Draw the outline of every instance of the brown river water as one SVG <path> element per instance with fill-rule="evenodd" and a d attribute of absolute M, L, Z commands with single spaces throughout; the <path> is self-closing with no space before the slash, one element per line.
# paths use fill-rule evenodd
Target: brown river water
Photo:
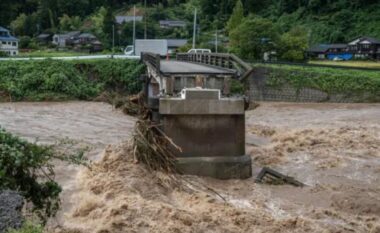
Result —
<path fill-rule="evenodd" d="M 246 114 L 247 153 L 252 156 L 254 176 L 266 165 L 283 173 L 294 177 L 307 185 L 304 189 L 286 185 L 279 186 L 256 184 L 254 177 L 246 180 L 232 180 L 226 181 L 188 176 L 183 177 L 191 183 L 203 184 L 219 193 L 226 201 L 209 191 L 192 187 L 184 189 L 172 184 L 165 174 L 147 171 L 141 164 L 135 164 L 128 145 L 133 129 L 135 119 L 115 110 L 109 104 L 89 102 L 68 102 L 64 103 L 10 103 L 0 104 L 0 125 L 11 132 L 28 140 L 46 144 L 68 139 L 89 147 L 87 157 L 94 161 L 91 169 L 57 163 L 57 179 L 64 189 L 62 196 L 62 209 L 57 216 L 49 222 L 48 232 L 209 232 L 365 232 L 380 233 L 380 104 L 313 104 L 261 103 L 260 107 Z"/>

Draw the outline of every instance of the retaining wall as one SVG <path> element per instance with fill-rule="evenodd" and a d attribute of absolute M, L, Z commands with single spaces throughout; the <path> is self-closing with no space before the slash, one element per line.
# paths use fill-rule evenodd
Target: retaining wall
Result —
<path fill-rule="evenodd" d="M 274 87 L 268 84 L 269 78 L 270 80 L 271 68 L 261 67 L 257 67 L 254 71 L 252 75 L 249 80 L 249 96 L 251 101 L 274 101 L 297 102 L 333 102 L 340 103 L 363 102 L 368 102 L 365 95 L 355 95 L 351 93 L 347 94 L 341 93 L 328 93 L 317 89 L 306 87 L 297 88 L 287 83 Z"/>

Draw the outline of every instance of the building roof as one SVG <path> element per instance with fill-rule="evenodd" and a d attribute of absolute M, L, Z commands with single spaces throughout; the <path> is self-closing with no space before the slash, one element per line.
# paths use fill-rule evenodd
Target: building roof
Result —
<path fill-rule="evenodd" d="M 167 39 L 168 47 L 177 47 L 177 48 L 185 45 L 186 43 L 187 45 L 187 39 Z"/>
<path fill-rule="evenodd" d="M 10 32 L 9 31 L 9 30 L 5 28 L 0 26 L 0 31 Z"/>
<path fill-rule="evenodd" d="M 96 35 L 95 37 L 92 33 L 83 33 L 79 35 L 78 38 L 85 38 L 96 39 Z"/>
<path fill-rule="evenodd" d="M 40 39 L 45 39 L 51 36 L 51 34 L 43 34 L 45 33 L 38 35 L 37 38 Z"/>
<path fill-rule="evenodd" d="M 55 36 L 70 38 L 73 37 L 80 35 L 81 32 L 79 31 L 72 31 L 67 33 L 61 34 L 55 34 Z"/>
<path fill-rule="evenodd" d="M 91 44 L 96 45 L 102 45 L 102 43 L 98 40 L 94 40 L 96 41 L 91 42 Z"/>
<path fill-rule="evenodd" d="M 177 20 L 160 20 L 159 23 L 161 26 L 176 27 L 184 27 L 186 26 L 186 22 L 185 21 Z"/>
<path fill-rule="evenodd" d="M 19 40 L 15 37 L 14 37 L 11 35 L 9 30 L 5 28 L 0 26 L 0 32 L 6 32 L 1 34 L 0 35 L 0 41 L 17 41 Z"/>
<path fill-rule="evenodd" d="M 354 40 L 348 43 L 351 45 L 354 45 L 359 43 L 359 44 L 364 42 L 367 43 L 376 44 L 380 44 L 380 40 L 379 40 L 375 38 L 366 36 L 361 36 L 363 37 L 359 37 Z"/>
<path fill-rule="evenodd" d="M 320 44 L 313 46 L 310 48 L 309 48 L 308 52 L 326 52 L 330 49 L 342 49 L 347 48 L 347 44 Z"/>
<path fill-rule="evenodd" d="M 120 24 L 124 23 L 131 22 L 134 20 L 134 16 L 115 16 L 116 23 Z M 135 16 L 137 22 L 138 21 L 142 21 L 143 17 L 144 16 Z"/>

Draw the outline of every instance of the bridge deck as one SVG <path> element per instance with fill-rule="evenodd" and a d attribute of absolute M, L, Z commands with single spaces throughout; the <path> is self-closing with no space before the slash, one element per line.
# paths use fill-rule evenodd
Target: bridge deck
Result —
<path fill-rule="evenodd" d="M 161 73 L 166 74 L 176 74 L 189 75 L 193 74 L 214 75 L 234 75 L 237 73 L 233 70 L 218 67 L 214 67 L 206 65 L 180 61 L 168 61 L 162 60 L 160 63 L 160 69 Z"/>

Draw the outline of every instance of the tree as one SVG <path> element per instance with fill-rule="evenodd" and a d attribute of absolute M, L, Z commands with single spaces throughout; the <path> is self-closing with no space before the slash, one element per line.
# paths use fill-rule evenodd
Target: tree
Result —
<path fill-rule="evenodd" d="M 106 14 L 103 19 L 103 32 L 106 37 L 106 38 L 111 39 L 112 37 L 112 31 L 113 33 L 112 27 L 115 26 L 115 21 L 114 17 L 110 8 L 108 8 Z"/>
<path fill-rule="evenodd" d="M 18 35 L 25 35 L 24 32 L 24 27 L 27 16 L 26 14 L 22 13 L 16 19 L 12 21 L 10 26 L 12 31 Z"/>
<path fill-rule="evenodd" d="M 303 27 L 295 27 L 290 31 L 282 35 L 279 42 L 279 50 L 278 48 L 279 55 L 282 60 L 291 61 L 300 61 L 304 60 L 304 56 L 305 52 L 308 47 L 308 43 L 307 32 Z"/>
<path fill-rule="evenodd" d="M 60 29 L 63 31 L 68 31 L 77 30 L 81 27 L 82 23 L 80 17 L 76 16 L 71 17 L 66 14 L 64 14 L 59 20 Z"/>
<path fill-rule="evenodd" d="M 236 53 L 243 58 L 248 59 L 261 59 L 264 52 L 273 50 L 276 42 L 278 38 L 278 33 L 276 30 L 272 21 L 254 15 L 250 15 L 249 17 L 245 18 L 241 24 L 231 32 L 230 39 L 230 44 L 232 52 Z"/>
<path fill-rule="evenodd" d="M 242 0 L 239 0 L 237 1 L 232 14 L 227 23 L 227 31 L 230 33 L 237 27 L 240 25 L 244 18 L 244 12 L 243 5 L 241 1 Z"/>
<path fill-rule="evenodd" d="M 18 35 L 22 35 L 33 36 L 37 31 L 36 21 L 36 17 L 35 14 L 29 15 L 22 13 L 13 21 L 11 23 L 11 28 L 14 33 Z"/>
<path fill-rule="evenodd" d="M 12 190 L 16 190 L 25 197 L 27 201 L 33 203 L 35 212 L 44 220 L 48 217 L 54 216 L 59 207 L 59 195 L 62 189 L 54 179 L 54 166 L 52 160 L 56 159 L 81 163 L 83 156 L 82 151 L 79 155 L 68 156 L 60 155 L 54 150 L 52 146 L 41 146 L 34 143 L 30 143 L 24 140 L 10 134 L 0 127 L 0 190 L 8 189 Z"/>

